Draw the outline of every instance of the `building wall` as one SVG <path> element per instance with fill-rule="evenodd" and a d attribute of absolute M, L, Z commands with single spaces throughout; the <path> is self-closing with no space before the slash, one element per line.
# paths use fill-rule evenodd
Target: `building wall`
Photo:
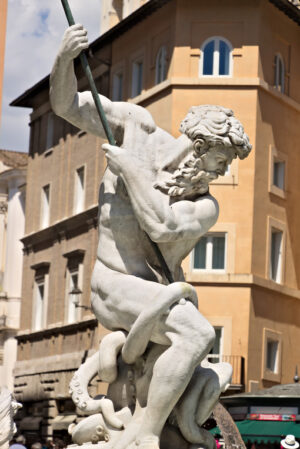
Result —
<path fill-rule="evenodd" d="M 195 284 L 199 297 L 199 309 L 213 324 L 224 328 L 223 354 L 238 361 L 237 387 L 251 390 L 253 383 L 261 387 L 274 382 L 289 381 L 291 369 L 297 363 L 297 354 L 289 350 L 288 340 L 298 338 L 299 324 L 294 316 L 299 315 L 299 255 L 297 251 L 299 220 L 297 208 L 298 200 L 298 163 L 295 149 L 299 138 L 296 123 L 300 114 L 294 76 L 299 72 L 295 56 L 298 31 L 295 23 L 265 0 L 247 1 L 227 0 L 223 6 L 216 0 L 201 2 L 201 9 L 197 0 L 179 0 L 168 3 L 112 41 L 109 81 L 102 93 L 112 96 L 114 75 L 121 70 L 123 74 L 123 99 L 147 107 L 158 125 L 175 136 L 179 136 L 179 124 L 191 106 L 199 104 L 219 104 L 233 109 L 237 118 L 242 122 L 253 146 L 250 156 L 243 161 L 234 160 L 229 175 L 214 182 L 209 189 L 220 203 L 220 217 L 212 231 L 227 233 L 226 271 L 222 273 L 205 273 L 192 269 L 190 256 L 184 261 L 183 266 L 187 281 Z M 46 92 L 41 92 L 34 99 L 36 106 L 31 118 L 31 157 L 28 170 L 26 230 L 23 241 L 25 248 L 22 319 L 16 370 L 16 391 L 18 399 L 30 402 L 36 397 L 48 404 L 60 395 L 67 397 L 67 382 L 85 355 L 93 352 L 105 331 L 95 321 L 88 310 L 81 310 L 76 323 L 69 325 L 65 322 L 65 311 L 67 259 L 63 255 L 79 249 L 84 251 L 84 275 L 82 304 L 88 306 L 91 274 L 98 240 L 96 228 L 98 186 L 105 166 L 100 139 L 84 134 L 57 118 L 52 149 L 46 148 L 49 105 Z M 224 36 L 233 46 L 233 75 L 229 77 L 201 77 L 198 72 L 202 54 L 200 49 L 204 41 L 211 36 Z M 283 284 L 269 280 L 268 267 L 269 261 L 268 217 L 280 221 L 286 228 L 286 244 Z M 45 262 L 49 265 L 48 313 L 45 329 L 32 333 L 34 268 Z M 287 157 L 287 179 L 285 199 L 270 193 L 270 150 L 273 146 Z M 274 75 L 273 57 L 283 41 L 289 43 L 290 67 L 288 96 L 273 89 Z M 263 378 L 262 367 L 265 356 L 265 342 L 268 335 L 281 335 L 280 375 Z M 73 215 L 74 171 L 84 163 L 87 175 L 85 211 Z M 131 91 L 132 65 L 137 57 L 144 62 L 142 93 L 132 99 Z M 40 224 L 41 188 L 47 184 L 51 185 L 49 226 L 42 230 Z M 158 51 L 163 44 L 167 50 L 167 79 L 155 86 L 155 64 Z M 94 384 L 95 391 L 103 392 L 106 386 Z M 42 356 L 49 353 L 49 358 L 42 364 Z M 47 422 L 50 429 L 55 412 Z"/>
<path fill-rule="evenodd" d="M 20 239 L 23 235 L 25 218 L 24 207 L 25 203 L 24 192 L 20 187 L 25 181 L 25 169 L 12 168 L 2 163 L 2 173 L 0 173 L 1 209 L 0 221 L 1 225 L 1 232 L 0 236 L 1 242 L 2 262 L 2 274 L 0 296 L 0 317 L 6 321 L 0 325 L 0 387 L 5 386 L 13 391 L 13 370 L 17 355 L 17 342 L 14 338 L 20 325 L 21 294 L 22 278 L 22 263 L 23 257 L 22 246 Z M 12 158 L 19 153 L 12 152 Z"/>

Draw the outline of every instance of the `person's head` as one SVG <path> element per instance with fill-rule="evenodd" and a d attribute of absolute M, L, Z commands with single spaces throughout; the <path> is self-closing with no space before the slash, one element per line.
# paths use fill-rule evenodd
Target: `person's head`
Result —
<path fill-rule="evenodd" d="M 23 445 L 25 445 L 26 441 L 26 437 L 25 439 L 24 435 L 18 435 L 16 438 L 16 443 Z M 37 447 L 36 449 L 38 449 Z"/>
<path fill-rule="evenodd" d="M 235 118 L 232 110 L 220 106 L 210 105 L 203 105 L 190 108 L 187 115 L 181 123 L 180 131 L 188 137 L 191 150 L 188 155 L 173 174 L 172 180 L 158 187 L 166 191 L 172 197 L 189 196 L 204 193 L 208 190 L 208 183 L 216 178 L 220 175 L 224 175 L 227 167 L 237 156 L 241 159 L 247 157 L 252 147 L 241 123 Z"/>
<path fill-rule="evenodd" d="M 286 436 L 285 439 L 281 440 L 281 446 L 286 449 L 298 449 L 299 447 L 299 443 L 295 440 L 295 436 L 290 434 Z"/>
<path fill-rule="evenodd" d="M 31 449 L 42 449 L 42 444 L 40 442 L 36 442 L 31 445 Z"/>

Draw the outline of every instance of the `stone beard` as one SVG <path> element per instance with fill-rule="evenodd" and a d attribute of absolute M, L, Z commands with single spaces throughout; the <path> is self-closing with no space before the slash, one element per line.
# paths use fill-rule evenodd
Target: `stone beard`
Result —
<path fill-rule="evenodd" d="M 209 183 L 224 173 L 219 173 L 215 171 L 208 172 L 203 169 L 203 158 L 206 152 L 212 147 L 221 146 L 227 148 L 229 153 L 232 153 L 232 159 L 238 156 L 241 160 L 247 157 L 251 149 L 248 137 L 242 125 L 233 115 L 233 110 L 219 106 L 207 105 L 192 107 L 183 121 L 181 122 L 180 131 L 188 136 L 193 142 L 194 150 L 187 160 L 181 162 L 178 168 L 172 175 L 171 179 L 165 182 L 157 183 L 153 186 L 166 193 L 171 197 L 183 197 L 200 194 L 205 194 L 209 189 Z"/>

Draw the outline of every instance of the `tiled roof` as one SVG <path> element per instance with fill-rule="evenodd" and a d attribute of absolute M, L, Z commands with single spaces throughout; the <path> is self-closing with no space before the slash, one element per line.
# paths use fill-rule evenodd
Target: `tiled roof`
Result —
<path fill-rule="evenodd" d="M 27 153 L 0 149 L 0 159 L 2 163 L 9 167 L 14 168 L 21 168 L 26 167 L 27 163 L 28 155 Z"/>

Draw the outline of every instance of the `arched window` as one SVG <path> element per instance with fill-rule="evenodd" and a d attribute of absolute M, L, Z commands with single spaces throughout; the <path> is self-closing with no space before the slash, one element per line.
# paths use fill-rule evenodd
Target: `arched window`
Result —
<path fill-rule="evenodd" d="M 200 76 L 232 76 L 232 47 L 230 43 L 225 38 L 221 37 L 213 37 L 206 40 L 202 46 L 201 50 L 200 69 Z"/>
<path fill-rule="evenodd" d="M 162 46 L 157 53 L 155 71 L 155 84 L 158 84 L 165 80 L 167 76 L 167 62 L 166 58 L 167 54 L 165 46 Z"/>
<path fill-rule="evenodd" d="M 284 93 L 285 89 L 285 70 L 284 63 L 283 59 L 279 53 L 275 57 L 275 86 L 280 92 Z"/>

